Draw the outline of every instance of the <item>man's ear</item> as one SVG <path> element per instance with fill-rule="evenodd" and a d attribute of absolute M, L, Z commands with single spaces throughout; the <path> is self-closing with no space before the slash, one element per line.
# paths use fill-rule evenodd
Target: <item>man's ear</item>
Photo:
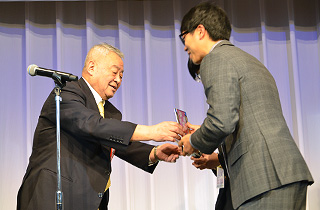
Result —
<path fill-rule="evenodd" d="M 87 67 L 87 72 L 92 76 L 94 72 L 95 68 L 95 62 L 91 60 L 91 61 L 88 62 Z"/>
<path fill-rule="evenodd" d="M 207 32 L 205 28 L 202 24 L 199 24 L 196 29 L 197 32 L 200 40 L 204 39 L 206 34 L 207 34 Z"/>

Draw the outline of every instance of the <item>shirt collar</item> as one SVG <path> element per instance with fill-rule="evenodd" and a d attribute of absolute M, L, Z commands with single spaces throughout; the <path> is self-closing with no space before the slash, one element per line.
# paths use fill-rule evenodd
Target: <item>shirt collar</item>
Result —
<path fill-rule="evenodd" d="M 97 105 L 102 101 L 103 101 L 103 106 L 105 102 L 101 97 L 94 89 L 85 79 L 86 78 L 83 78 L 86 83 L 91 91 L 93 95 Z"/>
<path fill-rule="evenodd" d="M 210 51 L 210 52 L 221 42 L 225 40 L 221 40 L 219 41 L 213 45 Z"/>

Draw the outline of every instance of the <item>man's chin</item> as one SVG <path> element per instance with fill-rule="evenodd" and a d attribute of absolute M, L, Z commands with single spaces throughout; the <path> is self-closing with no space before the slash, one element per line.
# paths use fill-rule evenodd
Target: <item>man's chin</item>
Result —
<path fill-rule="evenodd" d="M 107 94 L 109 95 L 105 95 L 107 96 L 107 100 L 112 98 L 114 95 L 115 94 Z"/>
<path fill-rule="evenodd" d="M 112 98 L 115 94 L 117 90 L 116 90 L 112 88 L 113 89 L 109 89 L 109 90 L 105 92 L 105 95 L 107 98 L 108 99 Z"/>
<path fill-rule="evenodd" d="M 200 59 L 196 59 L 192 56 L 190 56 L 190 58 L 194 64 L 198 65 L 201 64 L 201 60 Z"/>
<path fill-rule="evenodd" d="M 108 96 L 107 99 L 108 100 L 112 98 L 114 96 Z"/>

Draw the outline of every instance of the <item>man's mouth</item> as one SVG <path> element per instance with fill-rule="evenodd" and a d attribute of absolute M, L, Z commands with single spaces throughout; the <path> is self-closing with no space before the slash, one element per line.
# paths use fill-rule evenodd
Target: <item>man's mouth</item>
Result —
<path fill-rule="evenodd" d="M 117 88 L 117 87 L 112 85 L 109 86 L 112 87 L 116 92 Z"/>

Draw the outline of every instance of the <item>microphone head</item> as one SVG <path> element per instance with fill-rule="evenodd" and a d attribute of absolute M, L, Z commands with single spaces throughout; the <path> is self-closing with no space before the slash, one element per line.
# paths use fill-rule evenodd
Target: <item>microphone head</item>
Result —
<path fill-rule="evenodd" d="M 29 74 L 29 75 L 34 76 L 36 76 L 36 69 L 39 67 L 37 65 L 33 64 L 32 64 L 28 66 L 27 70 Z"/>

